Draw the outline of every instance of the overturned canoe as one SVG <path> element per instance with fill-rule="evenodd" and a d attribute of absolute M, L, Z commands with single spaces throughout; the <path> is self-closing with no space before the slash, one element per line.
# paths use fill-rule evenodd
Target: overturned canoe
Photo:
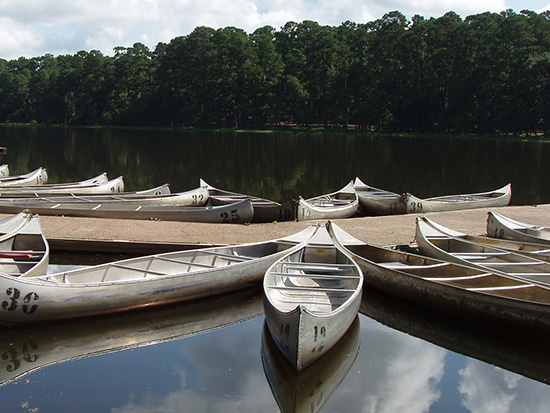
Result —
<path fill-rule="evenodd" d="M 83 181 L 71 183 L 50 184 L 38 185 L 29 185 L 13 187 L 0 187 L 0 196 L 5 197 L 23 197 L 47 195 L 62 195 L 77 194 L 81 195 L 88 194 L 105 194 L 116 193 L 124 191 L 124 182 L 121 176 L 108 181 L 107 175 L 104 173 L 93 178 Z"/>
<path fill-rule="evenodd" d="M 469 194 L 451 195 L 421 199 L 409 193 L 405 194 L 405 205 L 407 213 L 422 213 L 458 210 L 479 208 L 507 206 L 511 200 L 511 183 L 501 188 L 493 191 Z"/>
<path fill-rule="evenodd" d="M 40 167 L 35 170 L 30 172 L 26 174 L 3 177 L 0 178 L 0 188 L 9 187 L 17 187 L 31 185 L 39 185 L 46 184 L 48 180 L 48 176 L 45 168 Z"/>
<path fill-rule="evenodd" d="M 405 202 L 404 195 L 373 187 L 366 184 L 357 177 L 355 178 L 354 187 L 358 197 L 360 210 L 367 215 L 382 215 L 405 214 Z"/>
<path fill-rule="evenodd" d="M 22 202 L 12 199 L 6 202 L 0 197 L 0 213 L 15 213 L 28 208 L 34 213 L 45 215 L 102 218 L 148 220 L 218 223 L 230 223 L 243 224 L 250 223 L 253 216 L 253 209 L 250 199 L 222 206 L 189 206 L 167 205 L 157 205 L 139 202 L 116 202 L 112 201 L 98 202 L 51 202 L 47 203 L 41 202 L 34 204 L 29 200 Z"/>
<path fill-rule="evenodd" d="M 301 246 L 296 240 L 306 241 L 312 234 L 312 228 L 308 228 L 292 237 L 262 242 L 232 246 L 217 247 L 161 254 L 135 258 L 37 277 L 10 277 L 0 273 L 0 292 L 18 290 L 21 297 L 29 297 L 28 302 L 15 303 L 12 311 L 0 311 L 0 325 L 10 325 L 56 321 L 65 319 L 120 312 L 139 308 L 198 299 L 244 288 L 260 281 L 269 267 L 281 257 Z"/>
<path fill-rule="evenodd" d="M 487 230 L 487 235 L 494 238 L 516 240 L 520 241 L 545 244 L 550 245 L 550 228 L 546 227 L 524 223 L 509 218 L 492 211 L 488 213 Z"/>
<path fill-rule="evenodd" d="M 331 219 L 348 218 L 353 216 L 357 213 L 359 202 L 354 186 L 353 181 L 340 190 L 335 192 L 307 199 L 299 197 L 297 212 L 297 218 L 299 221 L 308 220 Z"/>
<path fill-rule="evenodd" d="M 346 250 L 363 271 L 365 284 L 398 298 L 447 314 L 468 320 L 499 322 L 508 325 L 522 325 L 528 328 L 550 328 L 550 288 L 485 269 L 473 267 L 364 243 L 365 244 L 345 245 Z M 341 245 L 336 235 L 336 243 Z"/>
<path fill-rule="evenodd" d="M 134 192 L 122 192 L 118 193 L 81 195 L 74 194 L 66 195 L 50 195 L 40 196 L 37 194 L 33 197 L 14 197 L 6 196 L 0 197 L 0 205 L 16 204 L 31 209 L 37 209 L 48 208 L 54 205 L 76 205 L 80 204 L 131 205 L 139 204 L 144 205 L 190 206 L 203 206 L 207 201 L 209 196 L 206 188 L 200 187 L 186 192 L 162 194 L 161 192 L 165 190 L 164 186 L 159 187 L 147 190 Z"/>
<path fill-rule="evenodd" d="M 49 261 L 49 245 L 43 233 L 38 216 L 34 216 L 28 211 L 24 211 L 0 222 L 0 273 L 6 277 L 10 278 L 23 276 L 24 277 L 30 277 L 45 274 Z M 5 290 L 6 298 L 11 301 L 6 301 L 2 308 L 9 311 L 15 301 L 19 299 L 23 301 L 27 300 L 28 296 L 20 296 L 19 291 L 15 289 Z"/>
<path fill-rule="evenodd" d="M 335 245 L 323 224 L 312 238 L 298 249 L 290 252 L 273 264 L 266 272 L 264 279 L 264 305 L 266 321 L 272 336 L 280 350 L 297 370 L 301 370 L 319 358 L 335 345 L 348 329 L 357 315 L 361 299 L 363 276 L 358 266 L 343 249 Z"/>
<path fill-rule="evenodd" d="M 424 217 L 418 217 L 416 221 L 416 241 L 421 253 L 443 260 L 471 266 L 490 272 L 532 284 L 538 284 L 544 286 L 550 286 L 550 263 L 541 259 L 517 253 L 517 252 L 469 241 L 461 237 L 454 236 L 453 231 Z"/>
<path fill-rule="evenodd" d="M 208 188 L 210 204 L 215 205 L 225 205 L 229 203 L 233 203 L 245 199 L 250 199 L 254 208 L 254 216 L 251 222 L 263 222 L 286 221 L 295 220 L 296 214 L 296 204 L 294 200 L 289 201 L 283 204 L 259 197 L 231 192 L 216 188 L 207 183 L 201 179 L 200 186 Z"/>

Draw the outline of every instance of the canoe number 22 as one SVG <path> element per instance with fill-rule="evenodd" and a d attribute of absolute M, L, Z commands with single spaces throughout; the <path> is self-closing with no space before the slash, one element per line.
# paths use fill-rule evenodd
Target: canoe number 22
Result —
<path fill-rule="evenodd" d="M 6 291 L 7 301 L 3 301 L 1 305 L 4 310 L 10 311 L 14 311 L 21 306 L 21 310 L 26 314 L 32 314 L 38 309 L 38 305 L 36 303 L 40 297 L 34 292 L 30 292 L 22 298 L 22 305 L 20 305 L 21 297 L 21 292 L 16 288 L 8 288 Z"/>

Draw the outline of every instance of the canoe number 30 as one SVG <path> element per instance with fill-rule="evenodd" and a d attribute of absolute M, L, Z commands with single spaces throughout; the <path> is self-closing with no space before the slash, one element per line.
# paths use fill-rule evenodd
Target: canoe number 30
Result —
<path fill-rule="evenodd" d="M 26 314 L 31 314 L 35 312 L 38 308 L 37 302 L 39 298 L 38 294 L 34 292 L 30 292 L 21 298 L 21 292 L 16 288 L 8 288 L 6 291 L 7 300 L 2 302 L 2 309 L 9 311 L 14 311 L 20 308 Z"/>

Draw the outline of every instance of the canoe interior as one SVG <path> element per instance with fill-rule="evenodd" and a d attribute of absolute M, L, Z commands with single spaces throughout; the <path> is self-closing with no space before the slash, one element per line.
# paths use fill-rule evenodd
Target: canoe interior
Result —
<path fill-rule="evenodd" d="M 394 251 L 366 244 L 367 245 L 354 245 L 345 247 L 351 252 L 385 269 L 396 271 L 421 279 L 451 286 L 474 292 L 535 302 L 543 304 L 550 304 L 550 290 L 521 280 L 505 277 L 490 272 L 417 255 Z M 363 268 L 367 284 L 372 271 Z"/>
<path fill-rule="evenodd" d="M 289 312 L 301 305 L 313 313 L 325 313 L 333 311 L 346 302 L 356 291 L 361 277 L 355 264 L 344 254 L 334 246 L 307 246 L 290 255 L 273 266 L 269 272 L 270 281 L 266 282 L 266 286 L 273 301 L 281 312 Z"/>
<path fill-rule="evenodd" d="M 43 280 L 63 284 L 75 284 L 98 283 L 125 282 L 171 276 L 210 270 L 246 262 L 285 250 L 290 244 L 279 242 L 266 242 L 266 243 L 208 249 L 185 251 L 135 258 L 73 271 L 49 275 L 39 278 Z"/>

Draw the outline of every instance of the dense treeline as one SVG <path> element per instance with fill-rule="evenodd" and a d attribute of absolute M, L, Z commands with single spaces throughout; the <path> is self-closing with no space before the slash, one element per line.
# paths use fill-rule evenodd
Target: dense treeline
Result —
<path fill-rule="evenodd" d="M 289 22 L 279 30 L 266 26 L 249 33 L 234 27 L 217 29 L 198 27 L 189 35 L 175 38 L 169 43 L 159 43 L 153 51 L 140 42 L 128 47 L 117 47 L 112 57 L 95 50 L 68 55 L 0 60 L 0 121 L 90 125 L 126 125 L 259 127 L 267 124 L 294 123 L 305 125 L 349 126 L 388 131 L 442 131 L 488 133 L 524 133 L 547 132 L 550 128 L 550 13 L 516 12 L 509 10 L 500 14 L 488 12 L 463 18 L 452 12 L 431 20 L 416 15 L 410 22 L 399 12 L 390 12 L 380 19 L 364 24 L 346 22 L 337 27 L 322 26 L 313 21 Z"/>

